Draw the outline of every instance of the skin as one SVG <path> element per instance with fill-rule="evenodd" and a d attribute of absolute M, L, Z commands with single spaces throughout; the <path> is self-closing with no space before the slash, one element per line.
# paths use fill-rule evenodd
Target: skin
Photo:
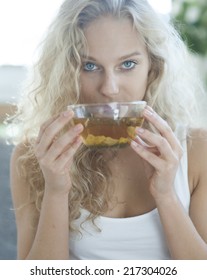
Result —
<path fill-rule="evenodd" d="M 118 21 L 112 19 L 108 23 L 103 17 L 93 25 L 89 25 L 85 30 L 85 35 L 87 39 L 89 53 L 89 57 L 83 57 L 83 69 L 80 80 L 81 86 L 81 95 L 84 102 L 89 103 L 117 101 L 127 101 L 142 100 L 144 97 L 147 85 L 148 73 L 150 69 L 150 65 L 146 48 L 144 44 L 138 36 L 136 31 L 132 29 L 130 21 L 126 19 Z M 117 36 L 114 38 L 114 33 Z"/>
<path fill-rule="evenodd" d="M 191 194 L 190 217 L 184 210 L 174 190 L 174 179 L 182 154 L 182 149 L 178 140 L 169 126 L 152 108 L 147 107 L 144 112 L 144 118 L 156 128 L 159 133 L 155 134 L 145 129 L 136 129 L 137 136 L 151 144 L 153 148 L 146 147 L 138 140 L 132 142 L 130 147 L 120 150 L 116 158 L 109 163 L 113 178 L 114 196 L 110 202 L 110 207 L 104 216 L 115 217 L 126 217 L 143 214 L 157 207 L 172 259 L 207 259 L 207 225 L 206 221 L 207 205 L 207 174 L 206 170 L 207 162 L 207 132 L 192 131 L 193 138 L 188 148 L 188 155 L 189 189 Z M 80 133 L 84 127 L 77 125 L 62 136 L 56 139 L 56 135 L 72 118 L 72 112 L 63 112 L 58 116 L 45 122 L 40 129 L 35 148 L 35 152 L 45 179 L 45 191 L 43 199 L 41 213 L 37 213 L 34 205 L 29 205 L 19 209 L 16 213 L 18 236 L 18 257 L 22 259 L 69 259 L 68 202 L 68 196 L 71 186 L 71 182 L 67 171 L 70 167 L 75 153 L 81 143 Z M 124 19 L 119 20 L 108 17 L 99 19 L 84 30 L 89 48 L 89 57 L 82 57 L 83 64 L 80 78 L 82 102 L 90 102 L 127 101 L 142 100 L 145 94 L 150 64 L 146 48 L 140 38 L 132 28 L 131 21 Z M 18 146 L 14 151 L 11 162 L 11 182 L 14 207 L 18 207 L 24 203 L 28 196 L 27 182 L 18 176 L 15 168 L 18 157 L 24 152 L 24 148 Z M 28 221 L 34 217 L 35 212 L 40 217 L 34 229 L 28 226 Z M 123 203 L 114 203 L 113 198 Z M 198 137 L 198 133 L 202 133 L 202 137 Z"/>

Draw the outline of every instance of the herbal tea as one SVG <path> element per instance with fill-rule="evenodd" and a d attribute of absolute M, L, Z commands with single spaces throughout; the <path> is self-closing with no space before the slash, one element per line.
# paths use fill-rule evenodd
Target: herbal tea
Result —
<path fill-rule="evenodd" d="M 139 118 L 125 117 L 120 119 L 102 118 L 73 118 L 74 124 L 80 123 L 84 126 L 84 130 L 81 135 L 82 135 L 85 146 L 95 147 L 99 146 L 103 147 L 122 146 L 129 144 L 131 140 L 135 137 L 135 128 L 141 126 L 143 122 L 143 118 L 141 117 Z"/>

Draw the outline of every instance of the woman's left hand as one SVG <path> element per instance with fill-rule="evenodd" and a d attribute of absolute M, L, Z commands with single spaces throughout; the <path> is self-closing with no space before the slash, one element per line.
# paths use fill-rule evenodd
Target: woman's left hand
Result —
<path fill-rule="evenodd" d="M 174 192 L 174 181 L 178 166 L 183 153 L 182 148 L 178 140 L 174 134 L 172 130 L 165 120 L 164 120 L 150 107 L 148 105 L 144 112 L 144 118 L 154 126 L 158 130 L 158 135 L 146 129 L 142 128 L 137 128 L 136 131 L 138 137 L 131 142 L 131 146 L 140 157 L 144 159 L 146 172 L 148 177 L 150 181 L 150 191 L 153 196 L 155 200 L 165 198 L 170 195 L 171 196 Z M 143 140 L 149 142 L 150 146 L 145 145 L 139 140 L 139 136 Z"/>

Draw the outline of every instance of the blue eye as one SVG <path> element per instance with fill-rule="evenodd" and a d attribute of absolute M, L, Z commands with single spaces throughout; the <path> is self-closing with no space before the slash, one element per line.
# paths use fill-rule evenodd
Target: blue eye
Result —
<path fill-rule="evenodd" d="M 133 61 L 129 60 L 130 61 L 126 61 L 122 63 L 123 68 L 127 70 L 133 69 L 137 63 Z"/>
<path fill-rule="evenodd" d="M 93 71 L 97 69 L 97 67 L 94 63 L 88 62 L 84 64 L 83 69 L 86 71 Z"/>

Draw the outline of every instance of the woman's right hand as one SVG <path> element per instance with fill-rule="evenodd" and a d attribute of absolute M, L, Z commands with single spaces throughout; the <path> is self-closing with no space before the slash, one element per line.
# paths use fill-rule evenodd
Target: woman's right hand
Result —
<path fill-rule="evenodd" d="M 35 153 L 44 177 L 45 183 L 45 191 L 51 191 L 57 193 L 69 193 L 71 186 L 71 182 L 69 172 L 73 159 L 75 153 L 81 144 L 82 140 L 80 134 L 83 129 L 83 125 L 79 124 L 69 129 L 66 133 L 59 137 L 56 136 L 63 128 L 73 117 L 73 111 L 66 111 L 57 116 L 50 119 L 43 124 L 40 129 L 38 137 L 36 141 L 35 148 Z"/>

